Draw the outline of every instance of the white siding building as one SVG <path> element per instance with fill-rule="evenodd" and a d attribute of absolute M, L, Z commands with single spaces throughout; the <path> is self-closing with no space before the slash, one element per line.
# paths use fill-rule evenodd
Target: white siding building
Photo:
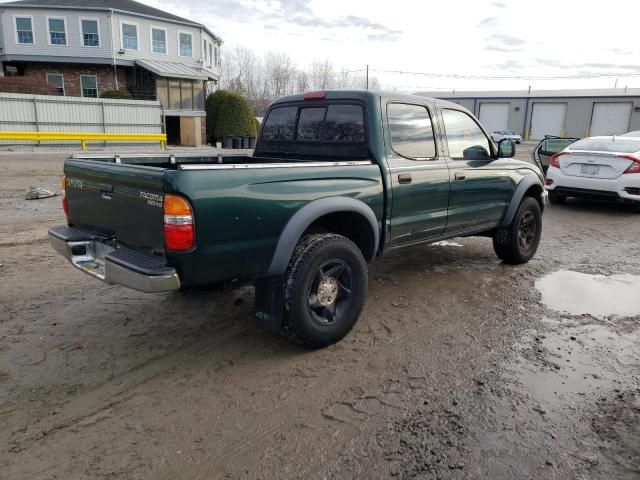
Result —
<path fill-rule="evenodd" d="M 220 50 L 221 40 L 204 25 L 148 6 L 131 0 L 23 0 L 0 4 L 0 76 L 27 76 L 30 82 L 37 78 L 59 95 L 96 97 L 108 90 L 128 90 L 136 99 L 159 100 L 163 105 L 167 119 L 167 133 L 172 141 L 187 144 L 201 144 L 204 140 L 204 101 L 207 82 L 216 84 L 220 75 Z"/>

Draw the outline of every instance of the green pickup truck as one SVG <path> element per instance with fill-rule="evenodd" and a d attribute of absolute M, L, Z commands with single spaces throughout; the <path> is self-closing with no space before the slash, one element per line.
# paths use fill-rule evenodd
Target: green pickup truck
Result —
<path fill-rule="evenodd" d="M 357 321 L 367 296 L 367 263 L 392 250 L 459 236 L 491 236 L 494 250 L 505 263 L 525 263 L 535 254 L 540 240 L 545 197 L 542 172 L 535 165 L 513 159 L 515 144 L 506 138 L 496 146 L 472 114 L 457 104 L 423 97 L 364 91 L 327 91 L 288 96 L 276 100 L 268 109 L 253 156 L 205 156 L 201 154 L 75 155 L 65 161 L 63 206 L 68 224 L 49 229 L 50 244 L 80 270 L 103 281 L 146 292 L 165 292 L 193 286 L 215 284 L 235 280 L 256 284 L 255 317 L 260 324 L 308 347 L 324 347 L 344 337 Z"/>

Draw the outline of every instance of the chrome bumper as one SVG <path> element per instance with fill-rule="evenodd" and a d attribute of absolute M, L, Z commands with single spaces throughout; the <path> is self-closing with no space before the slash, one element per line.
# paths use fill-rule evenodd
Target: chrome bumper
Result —
<path fill-rule="evenodd" d="M 156 293 L 174 291 L 180 289 L 180 280 L 175 269 L 164 266 L 158 264 L 157 273 L 144 264 L 140 269 L 148 272 L 136 271 L 135 266 L 125 260 L 118 260 L 119 249 L 93 238 L 81 238 L 81 235 L 75 235 L 67 236 L 63 233 L 74 229 L 67 227 L 55 227 L 49 230 L 49 242 L 55 250 L 70 261 L 74 267 L 108 284 L 124 286 L 141 292 Z M 134 262 L 136 255 L 134 251 L 133 256 Z"/>

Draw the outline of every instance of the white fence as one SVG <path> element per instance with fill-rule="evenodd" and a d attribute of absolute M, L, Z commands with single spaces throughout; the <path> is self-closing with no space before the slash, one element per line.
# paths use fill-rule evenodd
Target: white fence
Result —
<path fill-rule="evenodd" d="M 163 133 L 163 109 L 158 101 L 149 101 L 105 99 L 5 93 L 0 93 L 0 132 L 88 132 L 111 133 Z M 35 144 L 31 141 L 3 140 L 0 145 L 14 144 Z"/>

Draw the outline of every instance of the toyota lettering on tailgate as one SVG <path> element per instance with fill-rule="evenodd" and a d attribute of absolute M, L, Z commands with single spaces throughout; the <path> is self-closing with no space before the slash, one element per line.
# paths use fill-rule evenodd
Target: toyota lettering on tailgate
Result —
<path fill-rule="evenodd" d="M 141 191 L 140 193 L 140 197 L 145 199 L 148 205 L 161 208 L 163 207 L 163 195 L 159 194 Z"/>

